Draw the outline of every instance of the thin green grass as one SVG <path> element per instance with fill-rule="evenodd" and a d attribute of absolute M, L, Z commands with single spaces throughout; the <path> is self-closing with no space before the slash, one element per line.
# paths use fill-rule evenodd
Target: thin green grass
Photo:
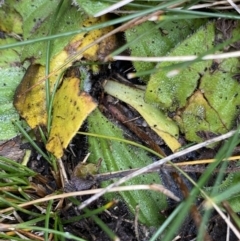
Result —
<path fill-rule="evenodd" d="M 21 125 L 18 121 L 15 121 L 14 123 L 18 128 L 22 134 L 36 150 L 38 153 L 42 155 L 45 160 L 47 160 L 51 165 L 52 163 L 50 157 L 43 151 L 42 150 L 35 142 L 33 139 Z"/>
<path fill-rule="evenodd" d="M 66 224 L 77 222 L 83 219 L 87 218 L 91 218 L 93 214 L 94 215 L 97 215 L 108 209 L 110 205 L 108 204 L 106 205 L 105 205 L 99 208 L 97 208 L 93 210 L 84 209 L 85 213 L 85 214 L 75 216 L 66 220 L 63 220 L 62 223 L 63 225 Z M 72 197 L 69 198 L 69 199 L 73 204 L 77 206 L 81 204 L 80 203 L 76 198 Z"/>
<path fill-rule="evenodd" d="M 76 235 L 73 235 L 68 232 L 64 232 L 52 229 L 48 229 L 41 227 L 35 226 L 31 226 L 24 224 L 26 223 L 20 223 L 22 224 L 18 224 L 14 227 L 16 230 L 21 229 L 28 229 L 34 231 L 43 231 L 44 233 L 47 232 L 51 233 L 57 236 L 65 239 L 65 240 L 67 239 L 79 241 L 85 241 L 87 240 L 74 236 Z M 9 235 L 1 234 L 0 232 L 0 237 L 11 240 L 13 240 L 13 237 Z M 15 237 L 14 236 L 14 240 L 24 241 L 23 240 L 23 239 Z M 45 241 L 48 241 L 48 239 L 45 239 Z"/>
<path fill-rule="evenodd" d="M 106 136 L 93 133 L 85 132 L 78 132 L 78 134 L 89 136 L 93 136 L 93 137 L 106 139 L 116 141 L 121 142 L 138 147 L 158 157 L 159 158 L 163 158 L 163 156 L 151 149 L 147 147 L 136 142 L 127 140 L 128 139 L 123 139 L 111 136 Z"/>
<path fill-rule="evenodd" d="M 188 214 L 192 205 L 196 201 L 200 194 L 200 192 L 205 192 L 202 188 L 207 182 L 211 176 L 213 172 L 222 161 L 224 159 L 228 158 L 232 153 L 234 149 L 239 142 L 239 135 L 237 131 L 236 134 L 221 148 L 216 156 L 216 161 L 209 165 L 208 167 L 199 180 L 193 189 L 190 193 L 189 197 L 179 205 L 179 208 L 175 210 L 174 214 L 176 215 L 171 224 L 168 224 L 172 227 L 171 228 L 164 236 L 164 241 L 169 241 L 173 239 L 181 225 L 184 221 L 186 217 L 186 214 Z M 157 233 L 157 236 L 155 233 L 154 237 L 155 238 L 150 240 L 153 241 L 159 236 L 163 233 L 164 229 L 160 228 Z M 204 216 L 203 221 L 208 221 L 208 219 L 210 215 L 211 210 L 207 210 Z M 201 228 L 202 229 L 206 223 L 202 223 Z M 203 235 L 200 232 L 199 230 L 199 235 Z M 191 181 L 190 177 L 187 178 Z M 167 219 L 166 222 L 170 222 Z M 186 173 L 184 175 L 187 177 Z M 204 239 L 200 239 L 198 240 L 202 240 Z"/>
<path fill-rule="evenodd" d="M 48 230 L 50 229 L 49 224 L 50 226 L 50 221 L 51 213 L 53 206 L 52 208 L 53 202 L 53 200 L 50 200 L 48 203 L 46 211 L 45 227 L 47 231 L 45 233 L 44 231 L 44 236 L 45 240 L 48 240 L 49 232 Z"/>
<path fill-rule="evenodd" d="M 29 169 L 29 168 L 7 158 L 0 157 L 0 176 L 2 186 L 6 188 L 2 190 L 0 189 L 0 207 L 3 208 L 9 207 L 13 207 L 15 211 L 30 216 L 31 220 L 19 224 L 15 222 L 11 223 L 7 222 L 5 227 L 12 231 L 20 229 L 29 230 L 35 230 L 33 229 L 44 231 L 45 240 L 49 240 L 48 238 L 50 233 L 54 233 L 58 238 L 54 240 L 62 240 L 67 237 L 72 238 L 75 240 L 83 240 L 73 235 L 63 232 L 63 228 L 61 228 L 61 232 L 57 231 L 55 232 L 51 230 L 53 217 L 58 217 L 59 221 L 58 212 L 53 211 L 53 200 L 49 201 L 46 207 L 42 207 L 41 209 L 45 209 L 44 213 L 39 212 L 28 209 L 22 208 L 17 205 L 33 200 L 33 197 L 26 192 L 33 189 L 28 179 L 32 177 L 36 176 L 36 173 Z M 0 238 L 12 240 L 23 240 L 21 237 L 0 233 Z M 45 223 L 45 228 L 36 225 L 42 221 L 46 222 Z M 58 222 L 54 224 L 60 227 L 62 227 Z M 16 177 L 17 172 L 22 178 Z M 29 226 L 34 225 L 34 229 Z M 4 223 L 4 219 L 2 219 L 2 223 Z M 9 215 L 12 216 L 11 212 Z M 10 187 L 11 189 L 7 191 Z"/>
<path fill-rule="evenodd" d="M 95 215 L 102 211 L 106 210 L 106 207 L 102 207 L 98 209 L 96 209 L 93 211 L 92 211 L 87 208 L 86 207 L 83 211 L 85 212 L 86 217 L 89 216 L 96 224 L 97 225 L 106 233 L 111 240 L 115 240 L 116 238 L 116 236 L 112 230 L 97 216 Z M 80 204 L 80 202 L 76 199 L 72 197 L 71 199 L 70 197 L 71 202 L 75 204 L 73 205 L 79 206 Z M 79 217 L 73 217 L 77 219 Z"/>
<path fill-rule="evenodd" d="M 0 169 L 5 171 L 2 174 L 1 179 L 7 178 L 11 182 L 0 184 L 4 187 L 13 187 L 16 191 L 21 186 L 20 196 L 6 191 L 2 192 L 3 197 L 0 197 L 0 201 L 1 205 L 14 207 L 18 211 L 22 212 L 35 217 L 33 220 L 14 225 L 15 229 L 29 229 L 39 231 L 43 231 L 45 240 L 48 240 L 49 233 L 54 233 L 54 240 L 63 240 L 68 239 L 82 241 L 82 239 L 64 231 L 64 224 L 80 220 L 81 218 L 91 217 L 98 226 L 108 234 L 109 238 L 114 239 L 116 236 L 113 231 L 109 229 L 103 221 L 95 215 L 104 210 L 104 207 L 91 211 L 84 208 L 86 214 L 70 219 L 66 221 L 62 221 L 57 212 L 53 210 L 53 201 L 49 202 L 46 208 L 46 214 L 41 214 L 18 207 L 17 204 L 25 202 L 31 199 L 24 191 L 31 186 L 27 178 L 32 177 L 36 174 L 26 167 L 13 161 L 0 157 Z M 214 13 L 201 11 L 194 11 L 183 9 L 179 10 L 175 9 L 168 9 L 172 4 L 176 4 L 185 1 L 170 1 L 172 2 L 163 1 L 162 5 L 153 7 L 149 5 L 130 4 L 128 5 L 137 8 L 141 6 L 144 10 L 100 24 L 84 28 L 74 31 L 58 34 L 52 34 L 52 29 L 49 36 L 40 38 L 2 46 L 0 46 L 0 49 L 14 48 L 43 41 L 48 41 L 46 64 L 46 75 L 49 75 L 49 67 L 51 52 L 51 44 L 54 39 L 75 35 L 79 33 L 91 31 L 92 30 L 123 23 L 129 20 L 160 10 L 166 10 L 174 14 L 163 18 L 171 20 L 176 20 L 199 17 L 210 18 L 215 18 L 240 19 L 239 15 L 230 13 Z M 216 156 L 216 162 L 209 165 L 207 169 L 191 192 L 189 198 L 181 203 L 169 216 L 163 224 L 151 238 L 150 241 L 156 240 L 162 235 L 164 235 L 164 241 L 172 240 L 185 218 L 185 214 L 188 213 L 191 206 L 204 190 L 203 187 L 207 182 L 213 171 L 221 162 L 224 159 L 230 156 L 233 150 L 239 142 L 239 137 L 237 133 L 229 142 L 225 144 Z M 213 191 L 209 197 L 217 203 L 218 203 L 231 197 L 235 194 L 240 192 L 237 184 L 232 186 L 221 194 L 216 193 Z M 33 140 L 17 121 L 16 124 L 26 138 L 32 145 L 50 164 L 54 166 L 54 171 L 58 170 L 56 163 L 54 165 L 53 157 L 51 157 L 40 149 Z M 47 128 L 49 133 L 51 126 L 51 114 L 53 99 L 59 82 L 54 87 L 53 94 L 50 94 L 49 84 L 46 84 L 47 107 L 49 116 Z M 107 138 L 111 140 L 120 141 L 140 147 L 161 158 L 159 154 L 141 145 L 126 140 L 122 140 L 112 137 L 101 136 L 89 133 L 79 133 L 86 135 L 92 135 L 96 137 Z M 197 240 L 203 240 L 202 234 L 205 226 L 208 221 L 212 211 L 212 209 L 204 211 L 202 222 Z M 127 48 L 131 44 L 127 44 L 112 53 L 112 56 L 120 53 Z M 214 186 L 223 180 L 223 174 L 219 174 L 217 178 Z M 13 239 L 13 237 L 6 234 L 0 233 L 0 237 L 6 239 Z M 44 227 L 34 226 L 45 219 Z M 43 142 L 46 142 L 46 137 L 42 131 L 42 136 Z M 81 204 L 76 200 L 70 200 L 77 205 Z M 14 236 L 14 240 L 21 240 L 23 239 Z M 189 176 L 178 169 L 181 172 L 190 180 Z M 51 219 L 55 219 L 52 227 L 51 223 Z M 157 28 L 163 24 L 158 23 Z M 194 1 L 195 5 L 199 1 Z M 7 199 L 13 199 L 8 202 Z M 142 74 L 138 72 L 136 75 Z M 58 12 L 57 8 L 56 17 Z M 212 49 L 214 52 L 216 49 Z M 152 72 L 148 72 L 150 75 Z M 58 81 L 60 81 L 60 75 Z"/>
<path fill-rule="evenodd" d="M 47 117 L 47 131 L 49 136 L 52 120 L 52 116 L 51 114 L 52 110 L 52 106 L 50 105 L 51 95 L 51 88 L 49 79 L 47 78 L 45 82 L 46 103 Z M 47 41 L 46 56 L 46 62 L 45 71 L 45 75 L 48 76 L 50 72 L 51 51 L 51 49 L 52 41 L 50 40 Z M 49 34 L 51 36 L 54 31 L 54 27 L 59 17 L 62 17 L 57 15 L 59 15 L 59 13 L 60 9 L 64 2 L 65 1 L 61 0 L 57 7 L 55 11 L 50 25 Z"/>
<path fill-rule="evenodd" d="M 52 35 L 34 39 L 28 40 L 26 40 L 12 44 L 5 44 L 7 45 L 0 46 L 0 50 L 4 49 L 20 47 L 26 45 L 33 44 L 39 42 L 47 41 L 70 36 L 76 35 L 80 33 L 86 33 L 93 30 L 115 25 L 120 24 L 126 22 L 135 18 L 142 17 L 146 15 L 162 9 L 166 8 L 172 4 L 173 3 L 178 3 L 182 1 L 177 0 L 175 1 L 170 2 L 172 3 L 167 3 L 161 6 L 151 8 L 146 10 L 140 11 L 136 13 L 121 17 L 98 24 L 88 27 L 82 27 L 78 29 L 80 30 L 71 31 L 63 33 L 57 34 Z"/>

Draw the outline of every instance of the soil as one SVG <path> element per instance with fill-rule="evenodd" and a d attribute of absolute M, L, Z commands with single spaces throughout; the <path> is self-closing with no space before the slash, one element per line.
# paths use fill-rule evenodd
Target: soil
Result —
<path fill-rule="evenodd" d="M 57 190 L 63 190 L 66 192 L 96 188 L 100 186 L 100 180 L 96 180 L 90 175 L 84 179 L 77 180 L 73 176 L 73 172 L 80 160 L 83 160 L 88 150 L 86 141 L 86 137 L 77 135 L 72 141 L 63 158 L 65 169 L 69 180 L 64 189 L 52 174 L 51 166 L 41 157 L 27 144 L 21 144 L 22 140 L 18 137 L 7 142 L 1 143 L 0 148 L 0 155 L 19 161 L 23 158 L 25 149 L 32 149 L 32 154 L 27 166 L 39 174 L 32 181 L 33 186 L 39 187 L 35 191 L 35 195 L 39 197 L 50 194 Z M 132 71 L 132 67 L 131 63 L 114 62 L 109 70 L 108 65 L 103 66 L 103 71 L 101 74 L 92 76 L 94 84 L 91 93 L 98 101 L 101 111 L 112 121 L 123 128 L 127 137 L 131 139 L 145 145 L 154 150 L 162 155 L 166 155 L 170 154 L 170 150 L 165 146 L 163 142 L 149 127 L 143 119 L 139 117 L 138 113 L 129 106 L 103 93 L 102 88 L 103 81 L 107 78 L 113 78 L 119 81 L 127 81 L 130 86 L 132 83 L 125 79 L 128 72 Z M 147 227 L 136 222 L 124 203 L 119 201 L 111 208 L 97 215 L 121 240 L 136 241 L 140 241 L 148 240 L 156 229 L 151 227 Z M 68 219 L 85 214 L 77 209 L 78 204 L 74 204 L 69 200 L 65 200 L 62 206 L 58 211 L 63 224 L 64 230 L 77 236 L 90 241 L 104 241 L 111 240 L 107 234 L 90 218 L 86 218 L 71 223 L 67 223 Z M 159 172 L 163 180 L 163 184 L 176 195 L 182 199 L 186 198 L 193 186 L 182 176 L 176 176 L 174 169 L 169 169 Z M 198 231 L 197 226 L 201 216 L 201 207 L 202 201 L 200 198 L 195 205 L 195 211 L 190 212 L 178 233 L 176 233 L 177 240 L 193 240 L 196 236 Z M 227 228 L 225 221 L 217 214 L 213 213 L 207 225 L 207 230 L 205 234 L 205 240 L 226 240 Z M 199 152 L 195 152 L 181 158 L 175 162 L 205 158 L 209 159 L 214 157 L 221 144 L 213 150 L 209 149 L 203 149 Z M 195 180 L 197 180 L 206 167 L 195 166 L 193 169 L 185 171 Z M 93 210 L 107 203 L 102 197 L 87 208 Z M 164 212 L 166 217 L 171 214 L 177 204 L 173 201 L 169 200 L 169 209 Z M 236 236 L 230 230 L 230 236 L 229 240 L 237 240 Z M 66 75 L 77 74 L 72 68 Z M 84 201 L 88 196 L 81 198 L 77 198 L 78 202 Z M 133 79 L 134 84 L 142 84 L 139 80 Z M 81 130 L 87 130 L 87 124 L 85 123 Z M 229 31 L 225 31 L 226 38 L 229 37 Z M 229 172 L 230 172 L 236 167 L 230 167 Z M 182 136 L 182 142 L 187 144 Z M 131 122 L 125 122 L 130 119 L 134 120 Z M 25 220 L 29 219 L 24 215 Z M 77 148 L 81 145 L 81 149 Z M 237 154 L 240 151 L 236 150 Z"/>

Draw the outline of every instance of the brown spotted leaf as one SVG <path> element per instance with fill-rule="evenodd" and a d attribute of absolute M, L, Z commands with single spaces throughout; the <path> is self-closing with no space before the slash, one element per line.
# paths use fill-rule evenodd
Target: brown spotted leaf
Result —
<path fill-rule="evenodd" d="M 47 150 L 54 154 L 58 158 L 62 157 L 64 149 L 68 146 L 69 143 L 80 127 L 88 115 L 96 108 L 97 104 L 91 96 L 85 92 L 79 89 L 80 82 L 78 78 L 68 78 L 64 80 L 62 85 L 55 95 L 53 106 L 53 114 L 52 121 L 53 125 L 51 129 L 49 138 L 48 142 L 46 146 Z"/>

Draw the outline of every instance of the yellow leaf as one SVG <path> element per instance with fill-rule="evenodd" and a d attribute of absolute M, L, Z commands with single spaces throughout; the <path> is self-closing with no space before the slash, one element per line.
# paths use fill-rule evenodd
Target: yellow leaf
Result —
<path fill-rule="evenodd" d="M 33 128 L 40 125 L 46 125 L 47 121 L 46 106 L 45 99 L 46 101 L 45 86 L 45 67 L 38 65 L 30 65 L 19 87 L 18 87 L 14 97 L 14 105 L 20 114 L 27 122 L 30 127 Z M 96 44 L 81 53 L 80 51 L 89 44 L 93 42 L 105 34 L 112 30 L 112 27 L 105 27 L 107 28 L 93 30 L 87 33 L 81 33 L 75 36 L 71 41 L 60 53 L 53 57 L 50 63 L 50 70 L 51 74 L 49 77 L 51 91 L 54 85 L 62 71 L 63 71 L 71 65 L 73 61 L 79 60 L 83 57 L 86 59 L 93 61 L 104 58 L 104 55 L 108 55 L 113 50 L 115 41 L 115 37 L 113 36 L 106 39 L 99 44 Z M 86 27 L 106 21 L 106 17 L 102 17 L 100 18 L 90 18 L 81 25 Z M 69 61 L 78 51 L 80 54 L 70 62 Z"/>
<path fill-rule="evenodd" d="M 51 129 L 49 139 L 46 147 L 49 152 L 53 153 L 55 157 L 60 158 L 63 154 L 64 149 L 68 146 L 69 143 L 80 127 L 83 122 L 90 113 L 96 108 L 97 104 L 90 95 L 85 92 L 79 90 L 79 78 L 67 78 L 63 81 L 62 85 L 55 95 L 53 106 L 53 114 L 52 121 L 53 125 Z"/>
<path fill-rule="evenodd" d="M 41 79 L 44 75 L 44 71 L 43 67 L 38 64 L 30 65 L 25 74 L 21 83 L 18 87 L 15 93 L 14 100 L 14 106 L 18 111 L 22 118 L 23 117 L 32 129 L 38 125 L 45 126 L 47 118 L 45 98 L 45 87 L 43 84 L 37 85 L 29 91 L 28 90 L 31 86 L 35 85 L 37 80 Z"/>
<path fill-rule="evenodd" d="M 177 151 L 181 146 L 180 142 L 178 140 L 179 131 L 177 125 L 158 108 L 156 106 L 149 104 L 144 101 L 144 91 L 140 89 L 136 88 L 130 87 L 126 85 L 112 81 L 108 81 L 104 86 L 104 91 L 109 94 L 132 106 L 132 107 L 136 109 L 149 125 L 151 129 L 155 131 L 165 142 L 168 146 L 173 152 Z"/>

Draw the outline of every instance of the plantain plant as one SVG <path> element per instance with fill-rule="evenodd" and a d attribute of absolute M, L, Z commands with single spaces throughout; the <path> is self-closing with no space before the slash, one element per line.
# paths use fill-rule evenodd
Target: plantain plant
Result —
<path fill-rule="evenodd" d="M 173 152 L 177 152 L 182 146 L 179 136 L 187 143 L 199 143 L 211 136 L 222 134 L 236 127 L 239 108 L 238 58 L 221 59 L 216 57 L 212 60 L 203 58 L 213 53 L 221 53 L 237 48 L 239 39 L 239 23 L 231 21 L 217 21 L 212 18 L 240 19 L 236 13 L 190 10 L 199 6 L 188 1 L 134 1 L 124 5 L 114 5 L 112 1 L 75 1 L 71 4 L 66 1 L 55 0 L 50 3 L 46 1 L 38 1 L 30 5 L 25 2 L 8 1 L 0 6 L 0 30 L 4 32 L 0 48 L 1 97 L 0 102 L 0 140 L 9 140 L 20 133 L 11 120 L 20 118 L 12 105 L 14 92 L 21 79 L 28 79 L 24 91 L 17 98 L 24 102 L 22 95 L 29 92 L 29 88 L 42 93 L 44 97 L 39 98 L 34 95 L 27 106 L 42 106 L 45 111 L 43 115 L 36 116 L 43 121 L 47 131 L 41 130 L 43 144 L 51 142 L 48 138 L 54 127 L 54 123 L 52 111 L 55 95 L 59 96 L 61 86 L 66 87 L 61 82 L 66 69 L 76 61 L 80 61 L 81 69 L 90 72 L 82 74 L 80 87 L 76 86 L 77 91 L 86 97 L 91 91 L 85 89 L 84 76 L 89 78 L 89 73 L 97 70 L 96 66 L 104 60 L 117 59 L 115 55 L 127 49 L 130 57 L 180 57 L 172 63 L 168 61 L 153 63 L 132 61 L 136 71 L 135 76 L 139 74 L 141 86 L 121 84 L 111 80 L 101 87 L 104 91 L 136 109 L 149 125 L 164 141 L 167 147 Z M 155 240 L 160 236 L 162 240 L 170 240 L 176 233 L 196 199 L 204 197 L 207 203 L 203 221 L 198 228 L 202 230 L 212 207 L 227 199 L 234 211 L 239 211 L 239 192 L 237 188 L 240 172 L 232 173 L 226 176 L 219 175 L 213 187 L 204 187 L 213 171 L 222 160 L 229 157 L 238 143 L 238 134 L 219 150 L 217 161 L 209 166 L 197 183 L 180 169 L 176 169 L 188 178 L 195 186 L 188 197 L 166 218 L 162 213 L 168 206 L 168 200 L 163 193 L 151 191 L 131 191 L 104 195 L 107 200 L 120 199 L 125 203 L 133 216 L 137 215 L 138 223 L 159 228 L 150 240 Z M 153 163 L 152 158 L 145 149 L 129 145 L 124 142 L 115 141 L 114 138 L 125 139 L 124 131 L 117 125 L 105 117 L 98 107 L 87 117 L 88 131 L 94 135 L 88 138 L 88 149 L 91 153 L 89 161 L 96 164 L 101 157 L 100 172 L 111 172 L 135 168 L 142 168 Z M 14 226 L 9 226 L 9 230 L 13 228 L 39 230 L 45 231 L 44 237 L 47 241 L 50 232 L 55 233 L 55 239 L 71 238 L 76 241 L 83 239 L 63 232 L 64 228 L 59 213 L 54 210 L 53 202 L 49 202 L 45 208 L 47 215 L 43 228 L 33 226 L 44 220 L 43 214 L 27 213 L 37 217 L 31 221 Z M 5 188 L 7 179 L 23 188 L 29 189 L 30 183 L 27 178 L 37 175 L 24 168 L 20 173 L 24 177 L 22 181 L 16 177 L 16 170 L 6 166 L 3 159 L 1 166 Z M 59 140 L 60 150 L 58 155 L 50 148 L 47 154 L 34 144 L 53 167 L 56 177 L 60 169 L 56 163 L 63 155 L 66 144 Z M 1 191 L 2 197 L 8 197 L 7 202 L 1 197 L 1 206 L 11 206 L 22 211 L 15 202 L 22 203 L 34 198 L 19 190 L 18 191 L 24 198 L 17 197 L 8 192 Z M 159 174 L 155 172 L 137 177 L 127 182 L 126 185 L 164 183 Z M 117 44 L 108 38 L 111 31 L 124 32 L 126 45 L 119 47 L 111 55 L 107 56 Z M 86 214 L 92 218 L 112 239 L 116 237 L 97 216 L 85 210 Z M 56 113 L 55 118 L 66 118 L 66 124 L 71 124 L 76 115 L 67 112 L 70 108 L 65 108 L 65 116 Z M 42 69 L 41 78 L 36 79 L 39 71 L 31 71 L 23 77 L 26 68 L 33 69 Z M 28 134 L 29 127 L 24 123 L 25 130 L 18 124 L 25 136 L 34 142 Z M 194 60 L 182 62 L 181 55 L 189 55 Z M 8 239 L 13 238 L 8 234 L 0 234 L 1 237 Z M 53 85 L 47 81 L 45 87 L 45 79 L 57 81 Z M 76 133 L 76 129 L 69 137 L 67 144 Z M 54 220 L 54 231 L 51 226 L 49 220 Z M 110 181 L 101 183 L 103 187 L 109 185 Z M 77 199 L 71 199 L 77 205 L 81 205 Z M 71 103 L 71 96 L 68 91 L 67 98 Z M 108 11 L 113 11 L 113 15 L 108 16 Z M 62 134 L 65 128 L 58 128 Z M 91 56 L 91 47 L 95 52 Z M 136 215 L 136 206 L 140 212 Z M 207 6 L 212 7 L 209 0 Z M 207 148 L 217 148 L 212 145 Z M 9 202 L 13 196 L 14 202 Z M 9 17 L 5 14 L 9 10 Z M 14 186 L 14 193 L 18 189 Z M 93 16 L 104 15 L 98 18 Z M 89 66 L 94 66 L 94 71 Z M 171 229 L 166 228 L 171 224 Z M 31 80 L 36 81 L 32 85 Z M 62 105 L 67 102 L 63 100 Z M 53 138 L 59 139 L 57 135 Z"/>

